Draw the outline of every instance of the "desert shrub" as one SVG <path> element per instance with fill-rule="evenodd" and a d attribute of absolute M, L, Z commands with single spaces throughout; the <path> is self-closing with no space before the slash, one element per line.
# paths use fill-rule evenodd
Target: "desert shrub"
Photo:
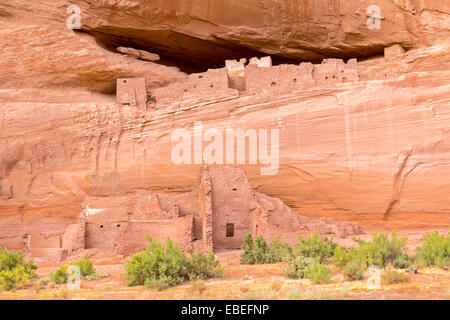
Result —
<path fill-rule="evenodd" d="M 241 255 L 240 264 L 259 264 L 274 263 L 282 261 L 288 256 L 292 255 L 292 249 L 289 244 L 280 240 L 280 236 L 275 237 L 272 241 L 270 247 L 262 236 L 258 236 L 253 240 L 251 233 L 247 233 L 244 238 L 242 246 L 243 252 Z"/>
<path fill-rule="evenodd" d="M 85 257 L 77 262 L 73 263 L 76 265 L 80 268 L 80 272 L 82 277 L 92 276 L 96 273 L 92 260 L 89 259 L 87 255 Z"/>
<path fill-rule="evenodd" d="M 300 236 L 299 238 L 299 242 L 296 243 L 294 247 L 294 256 L 302 256 L 316 258 L 322 262 L 333 255 L 335 250 L 337 246 L 332 240 L 325 237 L 320 237 L 316 231 L 313 235 L 305 239 Z"/>
<path fill-rule="evenodd" d="M 425 243 L 418 249 L 417 255 L 418 261 L 421 265 L 428 266 L 435 265 L 441 267 L 447 267 L 450 263 L 450 235 L 439 235 L 438 231 L 433 231 L 435 232 L 425 234 L 421 240 Z"/>
<path fill-rule="evenodd" d="M 312 282 L 317 283 L 325 283 L 329 282 L 332 276 L 331 270 L 330 267 L 325 264 L 321 263 L 313 263 L 306 269 L 305 274 L 305 278 L 310 279 Z"/>
<path fill-rule="evenodd" d="M 224 268 L 221 266 L 219 266 L 219 261 L 218 257 L 211 252 L 206 254 L 200 251 L 195 253 L 191 251 L 189 252 L 187 269 L 189 280 L 205 280 L 209 278 L 216 277 L 224 277 Z"/>
<path fill-rule="evenodd" d="M 165 244 L 162 244 L 148 236 L 149 243 L 146 249 L 140 253 L 132 256 L 130 261 L 126 263 L 125 268 L 129 286 L 144 285 L 150 288 L 155 288 L 160 290 L 180 284 L 187 280 L 207 279 L 213 277 L 223 276 L 223 268 L 219 267 L 219 262 L 216 256 L 211 253 L 205 254 L 202 252 L 195 253 L 191 251 L 187 254 L 183 253 L 180 249 L 179 245 L 174 243 L 168 238 Z"/>
<path fill-rule="evenodd" d="M 254 242 L 253 249 L 253 253 L 254 259 L 256 264 L 261 264 L 268 263 L 272 262 L 272 253 L 265 239 L 261 236 L 256 236 Z"/>
<path fill-rule="evenodd" d="M 364 275 L 367 268 L 367 267 L 363 266 L 359 261 L 351 261 L 345 265 L 342 270 L 343 270 L 345 275 L 348 280 L 362 280 L 364 279 Z"/>
<path fill-rule="evenodd" d="M 255 259 L 253 253 L 253 239 L 251 234 L 250 233 L 246 233 L 243 240 L 243 244 L 241 246 L 243 252 L 240 257 L 240 263 L 243 264 L 255 264 Z"/>
<path fill-rule="evenodd" d="M 111 275 L 107 273 L 95 273 L 93 274 L 92 274 L 85 276 L 85 279 L 89 281 L 92 280 L 97 280 L 109 277 Z"/>
<path fill-rule="evenodd" d="M 341 246 L 337 246 L 335 250 L 334 255 L 331 260 L 338 268 L 342 268 L 346 266 L 352 259 L 352 253 L 350 249 Z"/>
<path fill-rule="evenodd" d="M 407 282 L 410 280 L 409 275 L 404 272 L 401 272 L 394 269 L 389 266 L 385 270 L 382 274 L 382 280 L 387 283 L 390 284 L 402 283 Z"/>
<path fill-rule="evenodd" d="M 336 247 L 335 253 L 332 260 L 339 269 L 343 270 L 346 276 L 351 280 L 360 280 L 364 278 L 364 274 L 369 266 L 374 265 L 383 268 L 390 264 L 396 268 L 405 268 L 411 266 L 413 262 L 413 258 L 408 255 L 404 250 L 406 238 L 398 238 L 396 232 L 392 231 L 391 240 L 386 233 L 372 233 L 372 241 L 368 242 L 364 240 L 355 238 L 354 239 L 358 244 L 358 248 L 350 248 Z"/>
<path fill-rule="evenodd" d="M 55 273 L 50 274 L 50 278 L 57 284 L 62 284 L 67 282 L 68 278 L 67 269 L 68 269 L 68 265 L 64 265 L 57 269 Z"/>
<path fill-rule="evenodd" d="M 99 279 L 106 276 L 97 274 L 93 264 L 92 260 L 89 259 L 87 255 L 83 259 L 76 261 L 72 261 L 67 264 L 62 266 L 56 270 L 56 272 L 50 274 L 50 278 L 57 284 L 62 284 L 67 282 L 69 278 L 68 269 L 69 271 L 69 266 L 77 266 L 79 269 L 81 278 L 89 280 Z"/>
<path fill-rule="evenodd" d="M 283 273 L 288 277 L 293 279 L 304 278 L 305 276 L 306 270 L 314 263 L 314 259 L 309 257 L 299 256 L 289 256 L 286 260 L 286 265 L 284 269 L 283 268 Z"/>
<path fill-rule="evenodd" d="M 360 261 L 367 267 L 371 265 L 375 265 L 381 268 L 391 265 L 396 268 L 404 268 L 412 265 L 413 259 L 404 250 L 407 237 L 398 238 L 395 230 L 391 234 L 391 239 L 389 240 L 387 233 L 380 233 L 372 232 L 372 242 L 367 242 L 360 239 L 355 239 L 359 245 L 358 250 L 356 250 L 356 258 Z"/>
<path fill-rule="evenodd" d="M 189 291 L 192 293 L 194 293 L 196 292 L 200 294 L 204 294 L 203 293 L 206 289 L 206 287 L 203 281 L 199 280 L 195 281 L 191 281 L 191 286 Z"/>
<path fill-rule="evenodd" d="M 6 290 L 19 289 L 24 287 L 31 279 L 35 277 L 34 271 L 38 268 L 33 264 L 32 260 L 26 262 L 21 252 L 19 251 L 9 251 L 1 247 L 0 248 L 0 290 Z"/>
<path fill-rule="evenodd" d="M 272 241 L 270 246 L 272 251 L 272 259 L 274 262 L 278 262 L 282 261 L 288 257 L 293 255 L 293 251 L 292 246 L 291 248 L 287 242 L 285 242 L 281 241 L 280 236 L 276 236 Z"/>
<path fill-rule="evenodd" d="M 332 261 L 339 269 L 343 271 L 345 275 L 348 280 L 360 280 L 364 279 L 364 274 L 366 266 L 362 264 L 360 260 L 354 260 L 357 255 L 354 248 L 348 248 L 337 246 Z"/>

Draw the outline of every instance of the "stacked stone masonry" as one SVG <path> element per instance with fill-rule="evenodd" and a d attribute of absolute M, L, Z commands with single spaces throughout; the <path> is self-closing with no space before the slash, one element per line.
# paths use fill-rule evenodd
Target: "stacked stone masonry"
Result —
<path fill-rule="evenodd" d="M 253 190 L 243 169 L 227 166 L 206 166 L 201 169 L 198 185 L 194 186 L 193 191 L 182 194 L 158 193 L 148 190 L 138 190 L 125 196 L 87 197 L 81 207 L 78 222 L 68 225 L 64 234 L 24 234 L 24 251 L 38 261 L 62 261 L 73 255 L 106 251 L 116 255 L 127 255 L 145 249 L 148 235 L 159 241 L 164 241 L 169 237 L 184 250 L 194 249 L 207 251 L 222 249 L 239 249 L 246 233 L 250 232 L 253 236 L 262 235 L 269 241 L 278 236 L 292 244 L 297 241 L 299 235 L 308 235 L 317 230 L 321 235 L 331 235 L 344 238 L 348 236 L 362 233 L 359 225 L 355 223 L 336 222 L 330 219 L 313 220 L 296 214 L 279 199 L 270 197 Z"/>

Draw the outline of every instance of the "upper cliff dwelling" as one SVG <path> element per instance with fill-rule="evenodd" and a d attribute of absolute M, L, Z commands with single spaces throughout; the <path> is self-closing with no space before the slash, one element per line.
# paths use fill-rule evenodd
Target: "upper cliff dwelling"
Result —
<path fill-rule="evenodd" d="M 191 99 L 222 95 L 247 95 L 274 92 L 286 92 L 293 90 L 311 87 L 317 85 L 328 85 L 342 82 L 359 80 L 357 61 L 353 58 L 346 63 L 340 59 L 326 59 L 320 64 L 305 63 L 295 64 L 284 64 L 277 66 L 273 66 L 271 57 L 267 56 L 260 59 L 255 57 L 249 60 L 248 64 L 245 58 L 238 60 L 225 60 L 225 68 L 210 69 L 206 72 L 189 75 L 185 81 L 173 83 L 163 87 L 147 90 L 146 77 L 134 78 L 121 78 L 117 80 L 117 90 L 116 95 L 118 104 L 139 107 L 152 107 L 161 108 L 168 105 Z"/>

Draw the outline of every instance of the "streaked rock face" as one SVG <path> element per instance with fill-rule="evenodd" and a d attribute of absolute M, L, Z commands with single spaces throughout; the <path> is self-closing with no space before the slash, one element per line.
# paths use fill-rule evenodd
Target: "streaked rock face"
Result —
<path fill-rule="evenodd" d="M 87 196 L 97 197 L 123 195 L 140 188 L 169 193 L 190 191 L 201 165 L 175 165 L 171 159 L 173 131 L 178 128 L 193 130 L 194 121 L 201 121 L 204 129 L 279 129 L 279 171 L 274 175 L 261 175 L 259 165 L 241 165 L 255 190 L 281 199 L 299 213 L 312 211 L 319 216 L 327 212 L 378 213 L 387 217 L 398 212 L 449 213 L 450 140 L 449 135 L 450 106 L 449 4 L 442 1 L 378 1 L 382 14 L 380 30 L 366 28 L 368 1 L 80 1 L 82 32 L 73 32 L 66 27 L 68 1 L 7 1 L 0 4 L 0 211 L 0 243 L 17 248 L 22 246 L 22 235 L 29 231 L 60 234 L 78 217 L 81 204 Z M 190 78 L 182 71 L 203 70 L 216 65 L 222 67 L 226 59 L 272 54 L 275 61 L 310 60 L 316 62 L 324 58 L 377 56 L 386 47 L 398 43 L 410 50 L 406 54 L 386 60 L 378 58 L 358 63 L 360 80 L 329 84 L 325 83 L 289 90 L 263 90 L 247 95 L 212 90 L 208 95 L 188 91 L 190 97 L 174 104 L 169 92 L 165 92 L 166 103 L 150 109 L 118 106 L 114 94 L 116 78 L 145 77 L 150 91 L 163 85 L 180 85 Z M 158 54 L 161 60 L 153 62 L 139 60 L 114 51 L 121 46 Z"/>

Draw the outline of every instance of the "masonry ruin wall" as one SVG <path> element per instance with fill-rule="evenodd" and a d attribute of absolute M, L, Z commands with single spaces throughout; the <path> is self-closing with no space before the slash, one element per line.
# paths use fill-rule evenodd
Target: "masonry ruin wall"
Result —
<path fill-rule="evenodd" d="M 271 58 L 267 57 L 253 58 L 247 63 L 246 59 L 236 60 L 226 60 L 224 68 L 210 69 L 206 72 L 190 74 L 183 82 L 176 82 L 160 88 L 150 89 L 146 96 L 148 100 L 147 105 L 158 109 L 169 108 L 177 109 L 188 103 L 199 102 L 217 101 L 223 98 L 250 95 L 260 93 L 272 93 L 309 88 L 319 85 L 325 85 L 348 81 L 359 81 L 357 59 L 351 59 L 346 63 L 340 59 L 326 59 L 320 64 L 304 63 L 296 64 L 284 64 L 273 66 Z M 142 96 L 135 101 L 143 101 L 142 86 L 142 80 L 118 79 L 117 88 L 118 102 L 132 105 L 133 99 L 129 102 L 129 97 L 134 95 L 130 87 L 136 83 L 136 96 Z M 141 102 L 136 102 L 136 105 L 141 105 Z M 123 84 L 127 80 L 127 85 Z"/>

